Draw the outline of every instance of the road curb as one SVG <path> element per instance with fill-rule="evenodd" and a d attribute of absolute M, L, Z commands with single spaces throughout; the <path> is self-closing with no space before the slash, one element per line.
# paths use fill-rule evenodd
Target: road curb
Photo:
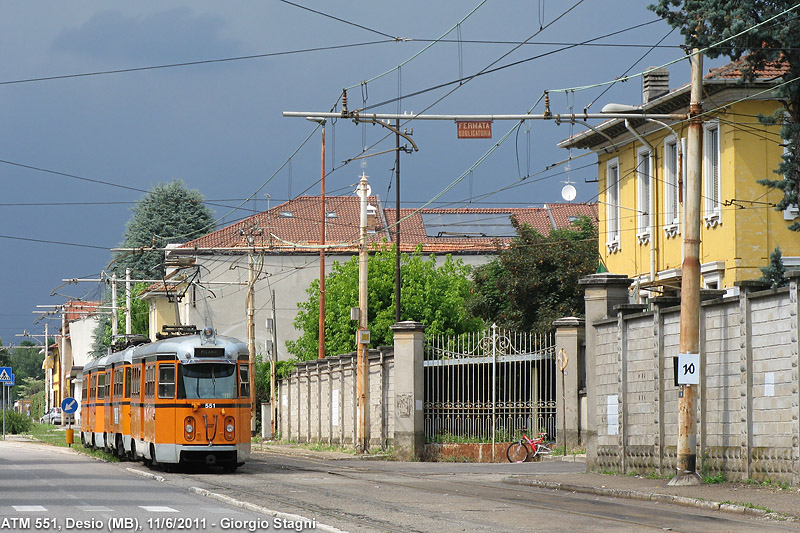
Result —
<path fill-rule="evenodd" d="M 299 448 L 292 448 L 277 446 L 270 446 L 262 448 L 253 446 L 250 453 L 271 453 L 279 455 L 299 457 L 311 459 L 322 459 L 334 461 L 343 460 L 382 461 L 387 461 L 391 460 L 391 455 L 379 454 L 351 455 L 340 452 L 332 452 L 308 450 Z"/>
<path fill-rule="evenodd" d="M 237 499 L 220 493 L 215 493 L 203 488 L 192 486 L 188 490 L 196 494 L 223 502 L 232 506 L 248 510 L 254 512 L 293 522 L 302 522 L 306 521 L 315 523 L 315 529 L 319 531 L 324 531 L 327 533 L 348 533 L 343 530 L 337 528 L 326 524 L 317 523 L 316 520 L 307 518 L 299 515 L 281 512 L 269 509 L 259 505 Z"/>
<path fill-rule="evenodd" d="M 774 516 L 786 519 L 797 520 L 797 517 L 769 512 L 763 509 L 758 509 L 741 505 L 666 494 L 623 489 L 616 489 L 537 480 L 526 476 L 511 476 L 502 479 L 502 483 L 596 495 L 662 503 L 666 503 L 709 510 L 728 512 L 758 517 Z"/>

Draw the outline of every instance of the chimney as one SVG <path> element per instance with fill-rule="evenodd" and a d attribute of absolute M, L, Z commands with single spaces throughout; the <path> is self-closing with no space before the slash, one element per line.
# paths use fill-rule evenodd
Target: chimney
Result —
<path fill-rule="evenodd" d="M 656 68 L 652 67 L 643 74 L 643 103 L 646 104 L 655 99 L 668 93 L 669 91 L 669 71 L 666 67 Z"/>

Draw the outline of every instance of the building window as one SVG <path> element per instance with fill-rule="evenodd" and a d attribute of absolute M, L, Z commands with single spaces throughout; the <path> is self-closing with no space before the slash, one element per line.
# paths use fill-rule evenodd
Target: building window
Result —
<path fill-rule="evenodd" d="M 640 244 L 647 244 L 650 240 L 650 185 L 651 181 L 650 160 L 650 152 L 646 150 L 639 150 L 637 158 L 637 236 Z"/>
<path fill-rule="evenodd" d="M 609 253 L 614 253 L 620 251 L 620 220 L 619 197 L 619 166 L 618 159 L 615 158 L 607 163 L 606 179 L 606 242 Z"/>
<path fill-rule="evenodd" d="M 681 157 L 683 151 L 683 140 L 672 137 L 665 142 L 664 149 L 664 195 L 664 227 L 667 237 L 675 237 L 680 233 L 681 203 L 681 178 L 686 175 L 683 171 L 685 159 Z"/>
<path fill-rule="evenodd" d="M 714 227 L 721 223 L 720 151 L 719 125 L 718 121 L 708 122 L 708 124 L 705 129 L 704 150 L 704 203 L 705 207 L 704 212 L 704 220 L 707 227 Z"/>

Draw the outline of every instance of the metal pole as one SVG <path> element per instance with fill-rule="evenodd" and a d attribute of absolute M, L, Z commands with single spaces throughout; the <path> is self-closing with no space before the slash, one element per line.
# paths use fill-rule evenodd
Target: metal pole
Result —
<path fill-rule="evenodd" d="M 5 414 L 6 408 L 6 399 L 7 395 L 6 388 L 4 384 L 2 384 L 3 390 L 3 440 L 5 440 L 6 432 L 6 412 Z"/>
<path fill-rule="evenodd" d="M 689 112 L 690 116 L 687 139 L 686 214 L 686 224 L 683 242 L 684 258 L 682 266 L 680 337 L 680 353 L 699 354 L 700 268 L 699 252 L 700 244 L 702 137 L 702 57 L 696 48 L 691 55 L 691 95 Z M 696 386 L 682 384 L 679 395 L 679 421 L 677 451 L 677 475 L 669 481 L 669 485 L 695 485 L 700 483 L 700 479 L 696 472 Z"/>
<path fill-rule="evenodd" d="M 395 122 L 395 127 L 398 131 L 395 133 L 396 141 L 396 147 L 395 151 L 396 155 L 395 165 L 396 173 L 396 193 L 395 242 L 396 254 L 395 277 L 395 323 L 401 322 L 401 271 L 400 240 L 401 240 L 400 231 L 400 137 L 399 133 L 400 123 L 398 117 Z"/>
<path fill-rule="evenodd" d="M 118 319 L 117 282 L 117 277 L 115 272 L 111 277 L 112 289 L 112 346 L 115 341 L 118 335 Z"/>
<path fill-rule="evenodd" d="M 131 290 L 131 272 L 130 268 L 126 268 L 125 274 L 126 274 L 125 290 L 126 292 L 126 303 L 125 326 L 125 331 L 126 335 L 132 335 L 132 324 L 131 297 L 132 299 Z"/>
<path fill-rule="evenodd" d="M 52 375 L 55 362 L 50 361 L 50 363 L 53 367 L 46 369 L 46 386 L 45 409 L 45 414 L 52 407 L 53 383 Z M 47 361 L 49 354 L 49 343 L 48 339 L 49 329 L 49 324 L 45 323 L 44 350 L 45 348 L 45 361 Z"/>
<path fill-rule="evenodd" d="M 492 328 L 492 459 L 495 460 L 496 428 L 496 403 L 497 363 L 497 325 L 493 323 Z"/>
<path fill-rule="evenodd" d="M 66 387 L 66 378 L 67 374 L 71 369 L 72 364 L 67 365 L 67 352 L 66 348 L 67 340 L 67 312 L 62 308 L 62 326 L 61 330 L 59 356 L 60 361 L 59 370 L 59 385 L 60 397 L 58 401 L 59 405 L 62 398 L 63 399 L 69 395 L 65 393 Z M 65 415 L 62 410 L 61 415 L 62 423 L 63 423 Z"/>
<path fill-rule="evenodd" d="M 319 287 L 319 317 L 318 336 L 319 340 L 318 351 L 318 358 L 322 360 L 325 356 L 325 258 L 326 226 L 325 189 L 325 119 L 320 122 L 322 129 L 321 168 L 321 192 L 320 209 L 321 213 L 320 238 L 320 243 L 321 247 L 319 252 L 320 260 Z"/>
<path fill-rule="evenodd" d="M 368 185 L 366 176 L 363 172 L 359 183 L 360 209 L 360 239 L 359 262 L 359 336 L 357 346 L 357 386 L 358 408 L 358 448 L 361 453 L 366 453 L 369 448 L 369 439 L 367 421 L 367 401 L 366 403 L 368 345 L 361 341 L 361 332 L 368 329 L 368 260 L 366 227 L 367 223 Z"/>
<path fill-rule="evenodd" d="M 481 115 L 453 114 L 441 115 L 408 113 L 404 114 L 388 113 L 372 113 L 344 112 L 284 111 L 282 116 L 292 118 L 303 118 L 310 117 L 351 119 L 357 122 L 370 122 L 376 120 L 432 120 L 437 121 L 473 120 L 492 121 L 509 120 L 513 121 L 536 120 L 553 120 L 558 123 L 580 121 L 593 119 L 604 120 L 616 118 L 634 118 L 664 120 L 686 120 L 688 115 L 677 113 L 668 114 L 646 113 L 582 113 L 556 114 L 552 113 L 536 114 Z"/>
<path fill-rule="evenodd" d="M 276 309 L 275 294 L 274 288 L 271 292 L 272 304 L 272 332 L 273 347 L 271 357 L 271 374 L 270 378 L 271 394 L 270 398 L 271 412 L 271 427 L 273 438 L 275 438 L 277 427 L 277 419 L 276 388 L 276 378 L 275 374 L 277 359 L 277 349 L 278 347 L 277 340 Z"/>
<path fill-rule="evenodd" d="M 251 376 L 255 371 L 255 360 L 256 356 L 255 349 L 254 299 L 254 291 L 255 277 L 254 258 L 252 252 L 248 255 L 249 261 L 249 275 L 248 290 L 246 299 L 247 313 L 247 324 L 248 346 L 250 373 Z M 256 416 L 255 387 L 250 386 L 250 391 L 251 429 L 251 434 L 255 436 L 256 426 Z"/>

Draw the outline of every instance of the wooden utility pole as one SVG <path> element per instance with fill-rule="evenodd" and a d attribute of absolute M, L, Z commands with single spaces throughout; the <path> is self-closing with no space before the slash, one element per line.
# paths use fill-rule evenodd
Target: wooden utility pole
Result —
<path fill-rule="evenodd" d="M 683 239 L 683 254 L 681 291 L 680 354 L 697 355 L 699 359 L 700 265 L 699 252 L 700 246 L 701 206 L 702 132 L 703 128 L 702 109 L 702 56 L 696 48 L 691 54 L 691 90 L 687 144 L 686 202 L 685 206 L 686 220 Z M 686 384 L 680 385 L 679 400 L 679 420 L 677 450 L 677 475 L 669 481 L 669 485 L 693 485 L 700 484 L 700 479 L 696 472 L 696 385 Z"/>

